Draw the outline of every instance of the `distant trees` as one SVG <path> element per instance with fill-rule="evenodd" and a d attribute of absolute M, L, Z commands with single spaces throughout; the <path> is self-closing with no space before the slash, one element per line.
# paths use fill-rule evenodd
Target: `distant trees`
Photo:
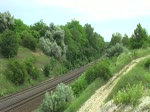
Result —
<path fill-rule="evenodd" d="M 148 38 L 148 35 L 145 29 L 143 28 L 142 27 L 140 23 L 137 25 L 137 27 L 134 31 L 133 35 L 131 36 L 130 43 L 132 49 L 137 49 L 142 47 L 142 45 L 143 47 L 146 42 Z"/>
<path fill-rule="evenodd" d="M 62 27 L 64 29 L 65 33 L 65 42 L 68 48 L 66 53 L 66 57 L 69 62 L 73 67 L 82 65 L 82 64 L 92 60 L 96 58 L 96 57 L 98 58 L 101 54 L 103 50 L 104 46 L 104 41 L 102 36 L 95 32 L 94 31 L 90 24 L 86 24 L 84 27 L 76 20 L 72 20 L 72 21 L 67 23 L 66 25 Z"/>
<path fill-rule="evenodd" d="M 48 26 L 46 25 L 47 24 L 42 21 L 44 20 L 41 20 L 37 22 L 30 26 L 30 29 L 35 31 L 39 32 L 40 36 L 41 37 L 45 36 L 45 32 L 48 30 Z"/>
<path fill-rule="evenodd" d="M 123 46 L 128 47 L 129 45 L 129 38 L 127 34 L 123 34 L 125 35 L 123 36 L 121 41 L 122 41 Z"/>
<path fill-rule="evenodd" d="M 90 24 L 85 24 L 85 26 L 84 27 L 87 39 L 87 47 L 85 51 L 86 53 L 86 55 L 88 59 L 93 57 L 98 54 L 100 55 L 102 53 L 104 46 L 105 42 L 104 44 L 104 40 L 102 36 L 95 32 L 94 33 L 94 28 L 92 28 Z"/>
<path fill-rule="evenodd" d="M 112 36 L 110 43 L 110 46 L 112 46 L 118 43 L 121 43 L 122 35 L 121 34 L 117 32 L 118 33 L 113 33 Z"/>
<path fill-rule="evenodd" d="M 16 56 L 18 52 L 19 43 L 17 42 L 19 42 L 18 39 L 17 35 L 15 34 L 16 33 L 10 30 L 7 30 L 3 32 L 1 36 L 1 52 L 6 58 L 10 58 Z"/>
<path fill-rule="evenodd" d="M 0 32 L 2 32 L 7 29 L 12 30 L 14 28 L 15 24 L 14 17 L 12 16 L 11 15 L 9 11 L 2 13 L 0 11 Z"/>

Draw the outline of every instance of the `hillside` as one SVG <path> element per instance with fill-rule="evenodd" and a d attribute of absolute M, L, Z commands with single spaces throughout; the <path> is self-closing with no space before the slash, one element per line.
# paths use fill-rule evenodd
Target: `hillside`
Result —
<path fill-rule="evenodd" d="M 35 52 L 32 51 L 26 48 L 22 47 L 20 47 L 18 53 L 18 55 L 12 59 L 18 60 L 20 62 L 24 61 L 28 59 L 35 60 L 35 61 L 34 65 L 38 67 L 42 72 L 43 69 L 45 64 L 46 64 L 50 61 L 50 57 L 49 57 L 44 54 L 43 53 L 42 51 L 38 50 Z M 4 58 L 1 54 L 0 57 L 0 90 L 1 90 L 0 92 L 0 96 L 2 96 L 8 93 L 10 93 L 15 92 L 19 90 L 27 87 L 31 85 L 29 83 L 20 87 L 14 86 L 11 82 L 7 80 L 5 76 L 3 74 L 7 69 L 7 65 L 9 62 L 10 61 L 6 58 Z M 44 77 L 40 79 L 37 81 L 32 83 L 34 84 L 39 83 L 37 82 L 41 81 L 45 79 Z M 11 58 L 10 60 L 12 60 Z"/>
<path fill-rule="evenodd" d="M 108 81 L 108 83 L 98 89 L 91 97 L 91 98 L 86 101 L 84 105 L 80 108 L 78 112 L 100 112 L 102 111 L 103 112 L 112 112 L 116 111 L 117 107 L 113 104 L 114 103 L 108 102 L 105 106 L 104 103 L 104 102 L 109 95 L 112 90 L 121 78 L 123 78 L 124 74 L 125 75 L 131 70 L 141 61 L 145 59 L 150 57 L 150 55 L 140 58 L 136 59 L 131 62 L 118 72 L 115 74 L 114 75 L 110 81 Z M 98 109 L 100 108 L 99 107 L 103 106 L 104 104 L 103 110 L 102 108 L 102 110 Z M 121 108 L 120 111 L 123 111 Z M 97 111 L 99 110 L 100 110 L 100 111 Z"/>

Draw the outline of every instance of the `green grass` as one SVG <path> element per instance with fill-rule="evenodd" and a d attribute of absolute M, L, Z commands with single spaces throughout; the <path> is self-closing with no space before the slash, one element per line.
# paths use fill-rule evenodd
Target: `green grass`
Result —
<path fill-rule="evenodd" d="M 99 78 L 97 79 L 88 86 L 79 96 L 79 97 L 74 100 L 65 111 L 66 112 L 76 112 L 82 105 L 82 103 L 83 105 L 85 101 L 90 98 L 91 95 L 105 82 Z"/>
<path fill-rule="evenodd" d="M 134 59 L 145 56 L 150 54 L 150 48 L 144 48 L 146 49 L 130 50 L 132 51 L 126 50 L 122 53 L 122 54 L 117 57 L 113 57 L 110 62 L 111 64 L 111 70 L 113 74 L 119 71 L 120 70 L 126 65 Z"/>
<path fill-rule="evenodd" d="M 129 84 L 132 85 L 142 83 L 142 85 L 144 85 L 146 87 L 150 88 L 150 73 L 149 75 L 150 70 L 144 68 L 144 64 L 147 59 L 144 60 L 136 65 L 134 68 L 121 78 L 113 89 L 111 93 L 109 95 L 105 101 L 106 102 L 112 99 L 114 95 L 115 96 L 119 90 L 122 90 L 120 89 L 127 87 L 125 86 Z"/>

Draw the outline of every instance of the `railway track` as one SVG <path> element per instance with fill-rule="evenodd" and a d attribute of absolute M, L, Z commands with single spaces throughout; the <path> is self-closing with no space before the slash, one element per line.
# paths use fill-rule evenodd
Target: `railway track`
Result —
<path fill-rule="evenodd" d="M 61 83 L 61 82 L 66 84 L 71 82 L 76 79 L 76 78 L 80 76 L 80 74 L 84 72 L 86 68 L 87 69 L 88 68 L 90 64 L 88 64 L 78 69 L 72 71 L 64 75 L 57 78 L 50 79 L 43 82 L 37 85 L 32 87 L 25 90 L 23 90 L 17 93 L 11 94 L 11 95 L 0 98 L 0 112 L 10 112 L 15 109 L 18 108 L 19 108 L 25 104 L 45 94 L 45 92 L 51 91 L 54 90 L 57 85 L 57 84 Z"/>

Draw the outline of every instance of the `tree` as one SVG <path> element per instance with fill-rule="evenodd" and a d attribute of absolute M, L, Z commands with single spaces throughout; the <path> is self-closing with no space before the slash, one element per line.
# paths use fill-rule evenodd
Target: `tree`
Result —
<path fill-rule="evenodd" d="M 2 35 L 1 46 L 1 51 L 4 56 L 8 58 L 13 57 L 16 55 L 17 55 L 18 51 L 19 44 L 18 43 L 18 38 L 16 34 L 14 34 L 16 33 L 10 30 L 5 30 L 7 31 L 4 31 Z"/>
<path fill-rule="evenodd" d="M 64 42 L 64 33 L 65 33 L 63 29 L 62 30 L 59 26 L 55 26 L 52 22 L 52 24 L 50 24 L 49 30 L 46 31 L 45 36 L 41 37 L 39 40 L 39 44 L 44 53 L 50 56 L 54 56 L 55 58 L 60 59 L 60 58 L 65 59 L 66 57 L 66 53 L 67 47 Z"/>
<path fill-rule="evenodd" d="M 7 29 L 13 30 L 12 29 L 14 28 L 15 24 L 14 17 L 12 16 L 11 15 L 9 11 L 2 13 L 0 11 L 0 32 L 2 32 Z"/>
<path fill-rule="evenodd" d="M 122 42 L 123 46 L 124 46 L 128 47 L 129 43 L 129 39 L 127 34 L 124 34 L 123 39 L 122 37 Z"/>
<path fill-rule="evenodd" d="M 40 37 L 44 36 L 46 31 L 48 30 L 48 26 L 46 25 L 47 24 L 42 21 L 44 20 L 41 20 L 37 22 L 30 26 L 31 30 L 35 30 L 35 31 L 39 32 L 40 36 Z"/>
<path fill-rule="evenodd" d="M 29 28 L 26 24 L 25 25 L 21 19 L 14 19 L 15 23 L 14 29 L 16 33 L 20 33 L 19 34 L 23 31 L 28 31 L 29 29 Z"/>
<path fill-rule="evenodd" d="M 121 34 L 117 32 L 118 33 L 113 33 L 112 36 L 110 43 L 110 46 L 113 46 L 118 43 L 121 43 L 122 35 Z"/>
<path fill-rule="evenodd" d="M 104 44 L 104 40 L 102 36 L 95 32 L 94 33 L 94 28 L 92 28 L 90 24 L 85 24 L 85 26 L 84 27 L 87 39 L 88 40 L 86 50 L 85 48 L 86 52 L 85 50 L 86 54 L 84 54 L 88 57 L 86 58 L 92 58 L 96 57 L 97 54 L 99 58 L 99 56 L 100 56 L 103 50 L 105 42 Z"/>
<path fill-rule="evenodd" d="M 133 34 L 130 40 L 130 44 L 132 49 L 136 49 L 140 48 L 144 45 L 148 38 L 148 35 L 145 29 L 143 28 L 142 27 L 140 23 L 138 25 L 137 23 L 137 28 L 135 29 Z"/>

